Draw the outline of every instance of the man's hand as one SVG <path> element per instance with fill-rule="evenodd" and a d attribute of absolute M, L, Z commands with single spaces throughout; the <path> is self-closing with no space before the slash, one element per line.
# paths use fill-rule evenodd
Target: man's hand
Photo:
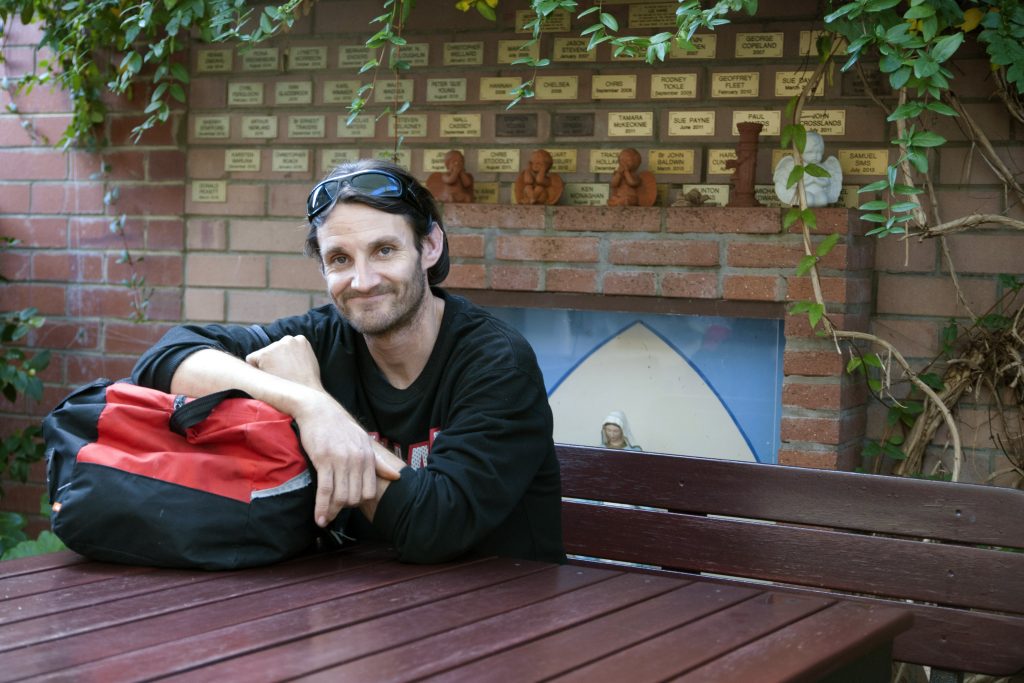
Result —
<path fill-rule="evenodd" d="M 323 392 L 318 361 L 308 340 L 302 335 L 295 336 L 287 335 L 269 345 L 250 354 L 245 359 L 248 364 L 271 374 L 297 383 L 318 391 Z"/>

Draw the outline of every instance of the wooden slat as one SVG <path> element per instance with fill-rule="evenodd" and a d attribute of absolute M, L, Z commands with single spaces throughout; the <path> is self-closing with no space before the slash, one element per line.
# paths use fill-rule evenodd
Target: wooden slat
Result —
<path fill-rule="evenodd" d="M 47 571 L 54 568 L 84 563 L 87 559 L 71 551 L 61 551 L 32 557 L 4 561 L 3 568 L 3 575 L 0 580 L 6 580 L 13 577 L 36 572 Z"/>
<path fill-rule="evenodd" d="M 774 581 L 994 610 L 1024 610 L 1024 554 L 1000 551 L 789 526 L 760 524 L 672 513 L 627 509 L 567 501 L 563 506 L 563 526 L 567 553 Z"/>
<path fill-rule="evenodd" d="M 363 680 L 410 681 L 439 672 L 457 665 L 542 636 L 667 592 L 680 585 L 678 580 L 661 577 L 624 574 L 597 585 L 590 586 L 517 609 L 507 611 L 484 620 L 411 642 L 397 648 L 352 661 L 307 677 L 307 681 L 330 683 L 341 680 Z"/>
<path fill-rule="evenodd" d="M 707 618 L 679 628 L 574 670 L 552 680 L 569 682 L 592 683 L 596 681 L 627 681 L 631 683 L 642 683 L 660 681 L 686 672 L 789 624 L 821 610 L 830 605 L 833 601 L 808 597 L 759 594 L 753 598 L 717 612 Z"/>
<path fill-rule="evenodd" d="M 696 619 L 752 597 L 757 591 L 751 588 L 703 583 L 691 584 L 579 625 L 475 661 L 432 677 L 436 683 L 479 683 L 489 681 L 497 683 L 519 680 L 543 680 L 611 654 L 620 649 L 631 646 Z"/>
<path fill-rule="evenodd" d="M 887 645 L 897 633 L 909 626 L 913 618 L 907 613 L 891 609 L 874 609 L 841 602 L 736 650 L 712 662 L 675 679 L 680 683 L 705 683 L 709 681 L 757 681 L 761 683 L 778 683 L 797 680 L 815 681 Z M 812 648 L 816 652 L 813 659 L 807 657 L 807 651 Z"/>
<path fill-rule="evenodd" d="M 24 573 L 0 580 L 0 610 L 3 610 L 3 601 L 21 598 L 36 594 L 67 589 L 72 587 L 128 575 L 133 575 L 151 572 L 153 568 L 96 563 L 75 563 L 64 565 L 57 565 L 50 569 Z M 0 647 L 4 644 L 0 638 Z"/>
<path fill-rule="evenodd" d="M 559 445 L 563 495 L 695 512 L 764 519 L 971 543 L 1024 548 L 1024 491 L 1005 488 L 708 459 Z"/>

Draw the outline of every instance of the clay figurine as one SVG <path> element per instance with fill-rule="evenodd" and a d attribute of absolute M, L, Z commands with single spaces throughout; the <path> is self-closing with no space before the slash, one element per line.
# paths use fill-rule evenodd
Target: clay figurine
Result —
<path fill-rule="evenodd" d="M 446 169 L 444 173 L 435 172 L 428 176 L 426 186 L 438 201 L 457 203 L 470 203 L 474 202 L 473 176 L 465 171 L 465 162 L 463 154 L 458 150 L 451 150 L 443 157 Z"/>
<path fill-rule="evenodd" d="M 730 182 L 733 187 L 727 207 L 758 207 L 762 205 L 755 198 L 754 186 L 755 182 L 758 140 L 763 124 L 754 122 L 743 122 L 736 124 L 740 134 L 740 139 L 737 151 L 737 159 L 726 161 L 726 167 L 734 170 Z"/>
<path fill-rule="evenodd" d="M 630 450 L 643 450 L 640 446 L 635 443 L 625 415 L 622 411 L 611 411 L 603 421 L 601 433 L 601 445 L 606 448 Z"/>
<path fill-rule="evenodd" d="M 618 165 L 613 175 L 610 183 L 611 187 L 610 196 L 607 202 L 609 206 L 653 206 L 657 196 L 657 189 L 654 175 L 649 171 L 638 171 L 642 161 L 640 153 L 635 148 L 626 148 L 620 152 Z"/>
<path fill-rule="evenodd" d="M 538 149 L 531 154 L 528 166 L 517 176 L 514 187 L 516 201 L 520 204 L 533 204 L 552 205 L 557 203 L 560 198 L 564 188 L 563 181 L 557 173 L 551 173 L 550 169 L 553 163 L 551 155 L 546 150 Z"/>
<path fill-rule="evenodd" d="M 811 131 L 807 133 L 803 156 L 804 164 L 814 163 L 829 172 L 829 177 L 816 177 L 806 173 L 803 177 L 807 207 L 822 207 L 837 202 L 842 186 L 842 172 L 839 162 L 833 155 L 823 161 L 824 143 L 822 136 L 816 132 Z M 793 205 L 799 203 L 796 183 L 793 187 L 787 187 L 787 181 L 796 163 L 790 154 L 780 160 L 774 171 L 773 178 L 776 195 L 784 205 Z"/>

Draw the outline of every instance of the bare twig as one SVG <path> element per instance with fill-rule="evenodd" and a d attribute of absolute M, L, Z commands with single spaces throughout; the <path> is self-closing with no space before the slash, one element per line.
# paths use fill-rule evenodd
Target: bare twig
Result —
<path fill-rule="evenodd" d="M 975 227 L 1007 227 L 1017 230 L 1024 230 L 1024 221 L 1017 220 L 1000 214 L 972 214 L 938 225 L 924 228 L 914 234 L 921 239 L 938 237 L 946 235 L 965 231 Z"/>

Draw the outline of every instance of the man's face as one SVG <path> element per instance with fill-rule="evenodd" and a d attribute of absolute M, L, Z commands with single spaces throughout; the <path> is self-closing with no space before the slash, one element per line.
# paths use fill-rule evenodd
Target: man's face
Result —
<path fill-rule="evenodd" d="M 386 335 L 401 329 L 413 321 L 426 299 L 426 271 L 432 265 L 431 256 L 421 253 L 418 242 L 405 217 L 380 211 L 361 204 L 349 203 L 336 206 L 318 230 L 320 250 L 328 292 L 340 312 L 358 332 L 370 336 Z"/>

